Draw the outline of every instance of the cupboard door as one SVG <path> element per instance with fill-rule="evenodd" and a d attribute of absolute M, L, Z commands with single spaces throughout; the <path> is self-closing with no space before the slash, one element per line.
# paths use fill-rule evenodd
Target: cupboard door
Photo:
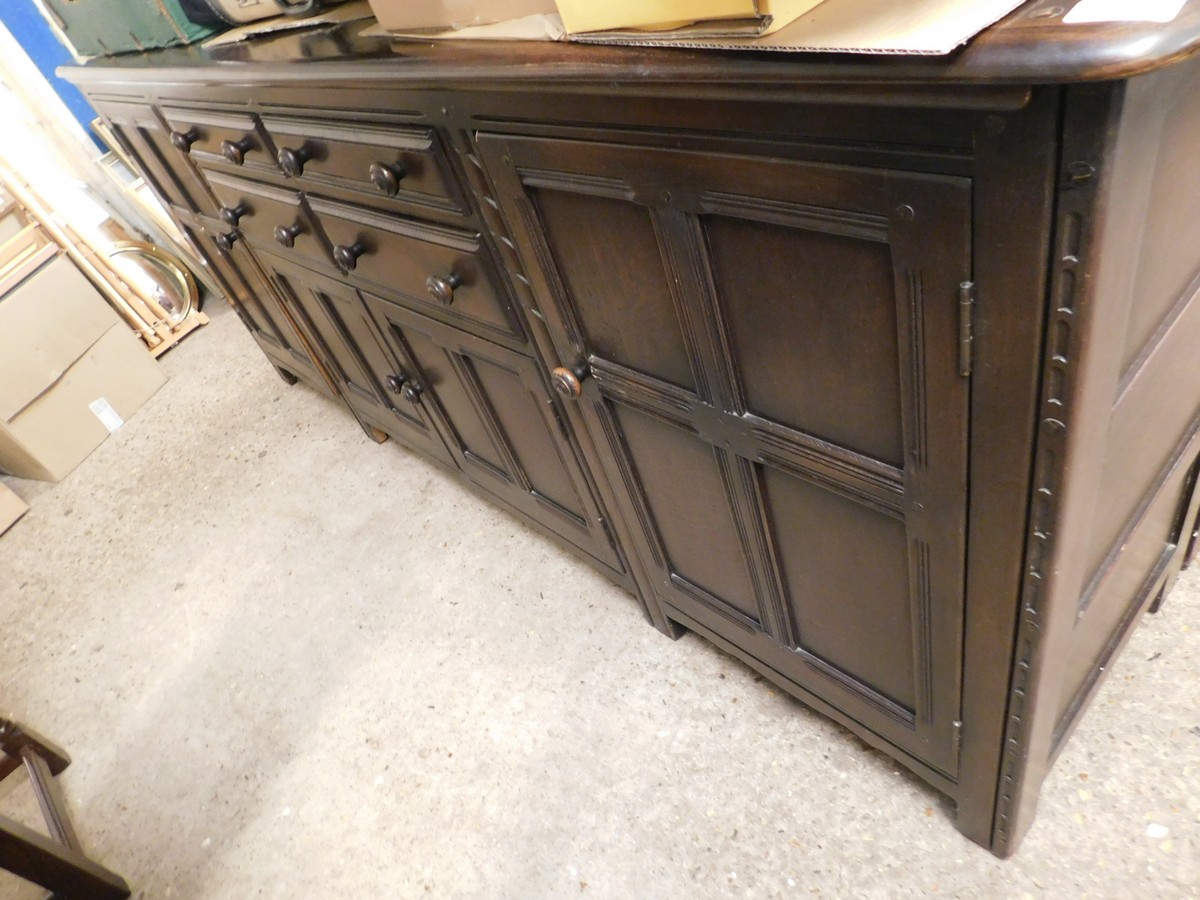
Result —
<path fill-rule="evenodd" d="M 666 615 L 728 641 L 802 696 L 814 696 L 952 778 L 956 774 L 965 540 L 968 380 L 959 369 L 959 285 L 970 278 L 970 182 L 965 179 L 757 158 L 535 138 L 480 135 L 479 142 L 559 359 L 555 380 L 594 438 L 601 466 L 615 490 Z"/>
<path fill-rule="evenodd" d="M 619 574 L 624 571 L 548 388 L 532 360 L 483 339 L 415 313 L 395 303 L 369 294 L 362 295 L 397 359 L 428 395 L 428 405 L 434 412 L 460 468 L 474 482 Z"/>
<path fill-rule="evenodd" d="M 114 103 L 99 103 L 96 108 L 105 116 L 122 151 L 132 160 L 160 200 L 167 206 L 172 205 L 199 213 L 216 214 L 216 204 L 188 159 L 172 145 L 173 138 L 151 108 L 134 104 Z"/>
<path fill-rule="evenodd" d="M 255 262 L 240 243 L 231 245 L 218 239 L 229 231 L 225 224 L 199 217 L 190 217 L 188 222 L 180 221 L 180 228 L 207 260 L 211 271 L 254 339 L 273 363 L 304 379 L 308 383 L 326 392 L 331 392 L 320 373 L 303 340 L 282 304 L 267 285 Z"/>
<path fill-rule="evenodd" d="M 444 464 L 454 466 L 453 460 L 434 428 L 422 394 L 422 387 L 411 371 L 398 368 L 380 344 L 380 337 L 356 291 L 340 282 L 285 260 L 266 255 L 259 255 L 271 279 L 323 357 L 341 394 L 362 422 L 379 429 Z"/>

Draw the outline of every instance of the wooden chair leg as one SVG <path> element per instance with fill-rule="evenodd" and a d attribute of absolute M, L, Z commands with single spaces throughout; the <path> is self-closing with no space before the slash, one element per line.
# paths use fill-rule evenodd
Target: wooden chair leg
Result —
<path fill-rule="evenodd" d="M 130 889 L 122 878 L 91 860 L 83 854 L 58 783 L 54 777 L 70 764 L 69 756 L 59 747 L 35 732 L 9 720 L 0 720 L 0 781 L 24 764 L 50 834 L 49 838 L 5 816 L 0 816 L 0 867 L 49 890 L 62 900 L 123 900 L 130 896 Z"/>
<path fill-rule="evenodd" d="M 48 764 L 32 746 L 26 746 L 22 752 L 22 759 L 26 766 L 32 786 L 51 836 L 61 844 L 74 851 L 80 851 L 80 845 L 58 784 L 51 772 Z"/>
<path fill-rule="evenodd" d="M 19 762 L 26 747 L 33 747 L 48 764 L 52 775 L 59 775 L 70 763 L 70 758 L 66 751 L 36 732 L 23 725 L 0 717 L 0 751 Z"/>
<path fill-rule="evenodd" d="M 0 816 L 0 867 L 53 892 L 63 900 L 123 900 L 130 896 L 130 889 L 123 879 L 92 861 L 76 850 L 63 846 L 54 840 L 4 816 Z"/>

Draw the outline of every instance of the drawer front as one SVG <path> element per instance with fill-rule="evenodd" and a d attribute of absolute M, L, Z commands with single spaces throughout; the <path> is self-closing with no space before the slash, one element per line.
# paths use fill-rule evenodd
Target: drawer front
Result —
<path fill-rule="evenodd" d="M 497 285 L 478 234 L 413 221 L 313 199 L 310 204 L 331 244 L 334 263 L 342 271 L 375 290 L 396 295 L 412 307 L 495 336 L 520 337 L 521 333 L 504 292 Z"/>
<path fill-rule="evenodd" d="M 300 119 L 266 117 L 263 121 L 277 148 L 277 162 L 286 175 L 314 185 L 329 184 L 363 193 L 377 199 L 421 204 L 461 212 L 463 204 L 432 129 L 397 127 L 380 128 Z"/>
<path fill-rule="evenodd" d="M 326 242 L 302 197 L 298 192 L 255 183 L 219 173 L 205 171 L 206 178 L 221 204 L 220 217 L 228 227 L 226 239 L 233 242 L 243 236 L 251 243 L 278 253 L 326 264 L 329 258 Z"/>
<path fill-rule="evenodd" d="M 213 163 L 243 166 L 250 170 L 277 172 L 273 149 L 254 117 L 247 114 L 221 113 L 165 107 L 161 111 L 171 129 L 171 141 L 175 149 L 192 157 L 198 164 Z"/>

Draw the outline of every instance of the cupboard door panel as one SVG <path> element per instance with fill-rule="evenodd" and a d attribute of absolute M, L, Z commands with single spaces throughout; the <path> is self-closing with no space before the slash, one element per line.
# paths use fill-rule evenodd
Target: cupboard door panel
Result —
<path fill-rule="evenodd" d="M 583 341 L 602 357 L 684 387 L 695 385 L 681 326 L 658 249 L 654 226 L 648 211 L 621 199 L 576 194 L 537 188 L 530 193 L 545 225 L 546 235 L 576 318 L 567 322 Z M 585 230 L 574 227 L 580 221 L 590 223 Z M 613 261 L 620 259 L 623 265 L 614 268 Z"/>
<path fill-rule="evenodd" d="M 776 468 L 765 465 L 762 469 L 764 495 L 781 566 L 789 612 L 796 627 L 799 647 L 887 697 L 906 710 L 916 709 L 915 679 L 908 583 L 909 561 L 903 520 L 871 509 Z M 848 545 L 845 536 L 855 536 Z"/>
<path fill-rule="evenodd" d="M 473 374 L 510 445 L 510 449 L 518 466 L 526 475 L 533 493 L 582 519 L 587 516 L 588 511 L 566 464 L 547 464 L 547 461 L 561 460 L 564 452 L 556 445 L 541 408 L 550 402 L 527 388 L 517 372 L 482 357 L 463 359 L 466 370 Z"/>
<path fill-rule="evenodd" d="M 620 575 L 625 571 L 578 458 L 562 426 L 547 387 L 530 359 L 442 322 L 435 321 L 372 293 L 362 295 L 389 348 L 428 394 L 422 402 L 434 418 L 457 465 L 476 484 Z"/>
<path fill-rule="evenodd" d="M 389 388 L 389 380 L 397 388 L 411 376 L 414 366 L 398 364 L 382 347 L 376 330 L 358 294 L 340 282 L 281 259 L 263 255 L 262 260 L 282 295 L 294 308 L 297 318 L 309 333 L 312 341 L 323 355 L 341 394 L 362 422 L 379 429 L 444 464 L 453 466 L 454 462 L 443 444 L 419 395 L 411 400 L 400 391 Z"/>
<path fill-rule="evenodd" d="M 710 445 L 683 428 L 623 404 L 613 404 L 614 417 L 627 447 L 630 459 L 648 508 L 650 527 L 664 561 L 660 569 L 681 588 L 695 594 L 710 605 L 730 608 L 756 625 L 760 622 L 746 561 L 734 521 L 729 512 L 719 457 Z"/>
<path fill-rule="evenodd" d="M 959 368 L 959 284 L 970 279 L 970 182 L 964 179 L 680 150 L 481 134 L 478 141 L 558 357 L 563 391 L 578 398 L 571 413 L 592 434 L 597 463 L 615 492 L 656 600 L 667 614 L 698 623 L 776 672 L 780 683 L 819 698 L 952 779 L 957 771 L 966 509 L 967 380 Z"/>
<path fill-rule="evenodd" d="M 113 134 L 123 150 L 135 163 L 147 182 L 164 205 L 181 207 L 190 211 L 215 215 L 216 206 L 210 194 L 188 159 L 172 146 L 170 136 L 152 108 L 138 105 L 105 102 L 96 106 L 109 122 Z"/>
<path fill-rule="evenodd" d="M 734 363 L 748 409 L 769 419 L 895 465 L 902 465 L 903 442 L 895 302 L 891 302 L 893 272 L 887 243 L 723 216 L 702 217 L 707 249 L 730 335 Z"/>
<path fill-rule="evenodd" d="M 493 469 L 499 477 L 506 478 L 504 466 L 492 437 L 488 432 L 478 405 L 480 398 L 468 393 L 468 373 L 455 371 L 455 366 L 463 364 L 455 355 L 443 348 L 415 329 L 409 328 L 404 331 L 404 341 L 422 376 L 422 383 L 434 393 L 445 415 L 446 426 L 451 434 L 451 444 L 470 462 L 481 463 Z"/>
<path fill-rule="evenodd" d="M 228 226 L 197 215 L 193 220 L 198 226 L 180 225 L 206 256 L 215 275 L 252 336 L 271 360 L 323 392 L 333 393 L 280 300 L 268 285 L 254 260 L 240 243 L 234 244 L 226 251 L 215 239 L 228 231 Z"/>

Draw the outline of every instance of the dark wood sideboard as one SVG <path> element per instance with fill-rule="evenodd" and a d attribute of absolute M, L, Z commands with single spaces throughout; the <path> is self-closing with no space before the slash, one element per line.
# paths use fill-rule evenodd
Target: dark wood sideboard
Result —
<path fill-rule="evenodd" d="M 632 591 L 664 634 L 694 630 L 911 769 L 956 803 L 959 829 L 1000 856 L 1011 853 L 1032 821 L 1043 777 L 1135 623 L 1167 593 L 1186 556 L 1197 518 L 1200 387 L 1200 0 L 1192 0 L 1172 25 L 1063 26 L 1049 3 L 1032 3 L 949 59 L 836 57 L 520 44 L 395 42 L 360 35 L 361 24 L 292 34 L 211 50 L 185 48 L 69 69 L 197 247 L 273 366 L 348 407 L 369 435 L 411 446 Z"/>

